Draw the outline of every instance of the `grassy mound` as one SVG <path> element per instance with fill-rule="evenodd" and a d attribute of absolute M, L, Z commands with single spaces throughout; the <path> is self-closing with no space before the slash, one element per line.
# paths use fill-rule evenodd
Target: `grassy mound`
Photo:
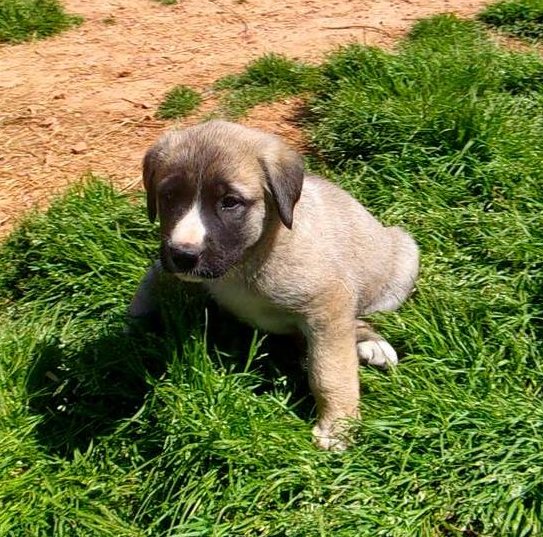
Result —
<path fill-rule="evenodd" d="M 320 151 L 333 165 L 360 160 L 378 167 L 382 157 L 398 159 L 403 168 L 417 170 L 443 158 L 449 161 L 457 159 L 459 165 L 476 168 L 496 160 L 531 158 L 532 151 L 540 147 L 538 122 L 533 120 L 534 111 L 539 110 L 543 78 L 543 63 L 538 56 L 508 52 L 495 47 L 475 23 L 444 16 L 416 24 L 398 54 L 389 54 L 380 50 L 354 45 L 331 56 L 323 67 L 323 80 L 312 103 L 313 140 Z"/>
<path fill-rule="evenodd" d="M 316 451 L 310 443 L 310 401 L 300 401 L 293 380 L 277 365 L 286 349 L 266 347 L 250 333 L 230 348 L 205 337 L 214 317 L 198 297 L 172 289 L 168 336 L 125 336 L 122 322 L 130 297 L 157 247 L 158 232 L 145 221 L 143 202 L 124 197 L 102 182 L 93 181 L 56 202 L 47 214 L 33 216 L 0 249 L 0 290 L 2 330 L 0 334 L 0 533 L 5 534 L 92 536 L 255 535 L 299 537 L 372 535 L 393 536 L 540 535 L 543 531 L 543 363 L 540 346 L 542 336 L 543 156 L 543 115 L 539 58 L 505 52 L 490 44 L 478 25 L 442 16 L 417 24 L 397 54 L 354 46 L 335 52 L 321 68 L 307 123 L 315 146 L 325 160 L 320 169 L 349 190 L 385 222 L 408 227 L 422 246 L 422 271 L 415 296 L 397 313 L 376 316 L 381 331 L 401 353 L 400 366 L 389 374 L 362 368 L 362 420 L 355 424 L 356 445 L 341 455 Z"/>
<path fill-rule="evenodd" d="M 480 20 L 492 27 L 505 31 L 505 32 L 518 37 L 539 40 L 543 38 L 543 0 L 504 0 L 488 6 L 479 16 Z"/>
<path fill-rule="evenodd" d="M 14 43 L 36 38 L 44 38 L 53 35 L 74 25 L 82 22 L 81 17 L 66 14 L 59 0 L 3 0 L 0 4 L 0 42 L 10 42 Z"/>

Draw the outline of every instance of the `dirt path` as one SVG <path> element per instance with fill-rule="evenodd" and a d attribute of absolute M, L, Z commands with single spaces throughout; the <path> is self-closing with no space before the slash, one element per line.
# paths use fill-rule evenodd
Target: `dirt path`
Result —
<path fill-rule="evenodd" d="M 157 105 L 166 91 L 176 84 L 182 83 L 204 89 L 219 77 L 239 70 L 251 59 L 272 51 L 307 60 L 316 60 L 336 45 L 355 40 L 371 44 L 389 46 L 419 17 L 450 11 L 470 17 L 489 1 L 474 0 L 183 0 L 176 6 L 164 6 L 151 0 L 66 0 L 67 11 L 85 16 L 84 24 L 49 40 L 13 46 L 0 46 L 0 226 L 0 235 L 5 234 L 24 211 L 37 204 L 44 205 L 53 194 L 89 171 L 110 177 L 123 188 L 138 188 L 141 158 L 146 148 L 168 124 L 152 117 Z M 266 108 L 258 108 L 244 121 L 293 138 L 297 137 L 295 130 L 288 122 L 289 106 L 281 104 Z"/>

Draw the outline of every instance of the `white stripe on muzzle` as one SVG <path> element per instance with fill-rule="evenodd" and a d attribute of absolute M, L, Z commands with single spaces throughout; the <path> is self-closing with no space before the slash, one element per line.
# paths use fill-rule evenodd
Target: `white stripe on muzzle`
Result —
<path fill-rule="evenodd" d="M 202 246 L 206 235 L 206 230 L 200 214 L 201 207 L 199 202 L 196 202 L 182 218 L 182 219 L 177 222 L 171 234 L 170 240 L 172 245 L 177 246 L 181 245 Z"/>

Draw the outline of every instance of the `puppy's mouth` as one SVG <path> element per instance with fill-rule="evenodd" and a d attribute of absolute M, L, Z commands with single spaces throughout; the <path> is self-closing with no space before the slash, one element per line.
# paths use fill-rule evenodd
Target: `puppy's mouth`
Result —
<path fill-rule="evenodd" d="M 194 282 L 200 282 L 212 280 L 217 279 L 223 276 L 227 272 L 225 271 L 195 270 L 187 271 L 181 271 L 178 269 L 174 269 L 176 270 L 171 271 L 176 277 L 183 281 Z"/>

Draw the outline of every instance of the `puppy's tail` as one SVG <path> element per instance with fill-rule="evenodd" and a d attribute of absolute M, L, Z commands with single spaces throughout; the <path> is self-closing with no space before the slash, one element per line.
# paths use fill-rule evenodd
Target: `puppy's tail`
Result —
<path fill-rule="evenodd" d="M 416 241 L 405 231 L 399 227 L 391 227 L 386 229 L 390 242 L 390 251 L 389 266 L 390 276 L 379 294 L 378 298 L 367 309 L 367 313 L 379 311 L 391 311 L 397 309 L 411 293 L 415 284 L 419 269 L 419 251 Z"/>

